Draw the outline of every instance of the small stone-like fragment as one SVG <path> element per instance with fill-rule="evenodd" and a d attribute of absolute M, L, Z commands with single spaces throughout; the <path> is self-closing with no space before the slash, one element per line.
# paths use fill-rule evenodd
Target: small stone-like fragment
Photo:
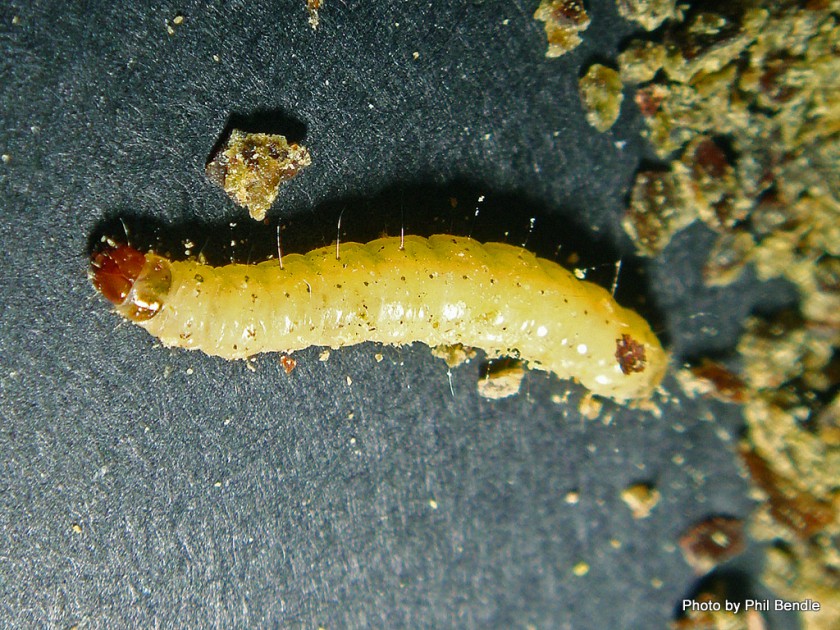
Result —
<path fill-rule="evenodd" d="M 653 509 L 659 502 L 661 498 L 660 492 L 656 489 L 647 484 L 641 483 L 629 486 L 621 492 L 621 499 L 627 504 L 631 511 L 634 519 L 638 520 L 649 517 Z"/>
<path fill-rule="evenodd" d="M 586 119 L 597 131 L 604 132 L 610 129 L 618 118 L 623 99 L 621 79 L 617 71 L 600 64 L 593 64 L 579 81 L 579 89 L 581 101 L 586 113 Z"/>
<path fill-rule="evenodd" d="M 655 30 L 667 19 L 675 18 L 679 19 L 681 17 L 676 5 L 676 0 L 616 0 L 618 11 L 626 20 L 636 22 L 649 31 Z"/>
<path fill-rule="evenodd" d="M 590 21 L 581 1 L 575 0 L 543 0 L 534 14 L 534 19 L 545 22 L 545 29 L 549 46 L 545 54 L 547 58 L 559 57 L 576 48 L 582 41 L 580 34 L 588 28 Z"/>
<path fill-rule="evenodd" d="M 499 359 L 488 363 L 483 370 L 478 382 L 478 392 L 480 396 L 489 399 L 500 399 L 512 396 L 519 392 L 524 376 L 524 369 L 521 361 L 510 359 Z"/>
<path fill-rule="evenodd" d="M 661 44 L 649 41 L 633 40 L 625 50 L 618 55 L 618 61 L 621 80 L 627 84 L 639 84 L 653 80 L 656 74 L 663 66 L 666 56 L 666 48 Z"/>
<path fill-rule="evenodd" d="M 681 536 L 679 543 L 686 562 L 700 575 L 704 575 L 720 564 L 742 553 L 745 548 L 745 539 L 742 520 L 730 517 L 714 516 L 693 526 Z"/>
<path fill-rule="evenodd" d="M 220 186 L 237 204 L 247 208 L 252 218 L 261 221 L 277 197 L 281 184 L 291 179 L 302 169 L 312 163 L 308 149 L 297 144 L 289 144 L 284 136 L 255 133 L 251 134 L 238 130 L 233 130 L 224 146 L 215 154 L 205 168 L 208 179 Z"/>

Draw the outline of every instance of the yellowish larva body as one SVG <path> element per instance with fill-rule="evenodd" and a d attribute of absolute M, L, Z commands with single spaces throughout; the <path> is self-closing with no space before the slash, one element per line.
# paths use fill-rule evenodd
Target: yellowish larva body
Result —
<path fill-rule="evenodd" d="M 291 352 L 314 345 L 338 348 L 368 341 L 399 345 L 420 342 L 431 346 L 460 344 L 482 348 L 489 357 L 512 356 L 525 360 L 530 368 L 551 371 L 561 378 L 575 378 L 594 393 L 618 400 L 645 397 L 655 389 L 664 374 L 668 358 L 646 321 L 631 310 L 620 307 L 603 287 L 579 280 L 562 267 L 518 247 L 499 243 L 480 244 L 468 238 L 439 235 L 428 238 L 414 237 L 380 239 L 365 244 L 343 243 L 337 260 L 335 247 L 320 248 L 303 255 L 284 255 L 282 268 L 276 259 L 256 265 L 232 264 L 215 268 L 192 261 L 169 261 L 148 253 L 143 271 L 118 310 L 170 346 L 194 349 L 229 359 L 245 358 L 263 352 Z M 137 318 L 137 304 L 153 310 Z M 161 278 L 170 273 L 167 291 Z"/>

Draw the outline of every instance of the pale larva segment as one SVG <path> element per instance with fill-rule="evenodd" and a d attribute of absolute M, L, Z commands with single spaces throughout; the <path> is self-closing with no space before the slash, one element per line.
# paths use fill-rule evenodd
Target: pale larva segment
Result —
<path fill-rule="evenodd" d="M 667 356 L 647 323 L 634 312 L 620 307 L 603 287 L 580 281 L 560 266 L 517 247 L 498 243 L 480 244 L 468 238 L 440 235 L 428 239 L 416 237 L 394 238 L 379 239 L 366 244 L 342 243 L 338 261 L 332 246 L 301 255 L 285 255 L 282 269 L 276 260 L 254 265 L 231 265 L 215 268 L 189 261 L 169 263 L 173 283 L 158 315 L 140 324 L 167 345 L 198 349 L 226 358 L 243 358 L 265 351 L 291 352 L 313 345 L 337 348 L 369 341 L 400 345 L 419 341 L 430 346 L 460 344 L 482 348 L 490 357 L 513 356 L 525 360 L 531 368 L 551 371 L 561 378 L 575 378 L 594 393 L 620 400 L 648 396 L 659 383 L 667 365 Z M 617 357 L 617 343 L 626 335 L 645 349 L 644 369 L 625 374 Z"/>

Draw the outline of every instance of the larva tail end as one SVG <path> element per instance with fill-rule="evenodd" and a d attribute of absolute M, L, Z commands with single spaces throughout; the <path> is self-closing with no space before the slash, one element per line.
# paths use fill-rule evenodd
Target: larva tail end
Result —
<path fill-rule="evenodd" d="M 124 304 L 128 298 L 134 283 L 140 275 L 146 263 L 146 258 L 144 254 L 127 245 L 111 245 L 95 253 L 91 260 L 90 275 L 94 287 L 106 298 L 117 306 Z"/>

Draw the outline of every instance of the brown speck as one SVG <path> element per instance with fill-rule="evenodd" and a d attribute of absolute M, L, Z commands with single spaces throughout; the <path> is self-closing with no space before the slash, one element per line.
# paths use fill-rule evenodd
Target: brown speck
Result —
<path fill-rule="evenodd" d="M 628 375 L 634 372 L 643 372 L 646 366 L 646 354 L 644 344 L 640 344 L 627 334 L 623 334 L 621 338 L 616 340 L 616 358 L 623 373 Z"/>

